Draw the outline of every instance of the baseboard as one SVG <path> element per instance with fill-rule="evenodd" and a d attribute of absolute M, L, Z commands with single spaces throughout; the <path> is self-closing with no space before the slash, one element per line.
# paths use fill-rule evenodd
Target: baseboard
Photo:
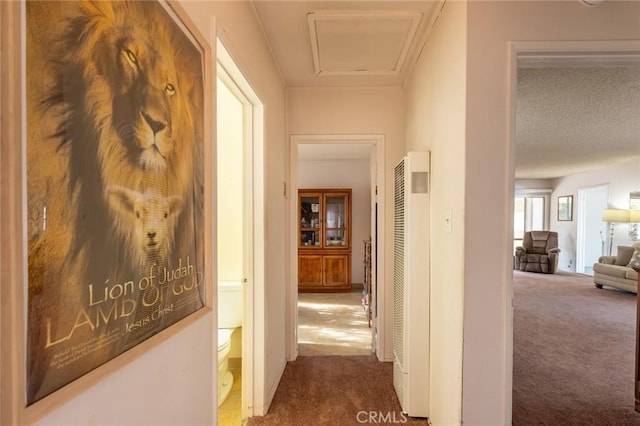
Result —
<path fill-rule="evenodd" d="M 281 366 L 278 376 L 277 380 L 273 382 L 266 396 L 263 406 L 259 407 L 254 407 L 254 416 L 263 416 L 267 414 L 274 397 L 279 384 L 287 364 L 286 360 Z"/>

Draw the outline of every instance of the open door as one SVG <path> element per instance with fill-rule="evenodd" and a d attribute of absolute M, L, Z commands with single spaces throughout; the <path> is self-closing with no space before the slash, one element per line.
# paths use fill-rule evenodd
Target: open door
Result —
<path fill-rule="evenodd" d="M 576 272 L 588 275 L 593 275 L 593 264 L 597 262 L 599 257 L 605 254 L 604 249 L 604 243 L 606 235 L 606 222 L 602 222 L 602 212 L 607 208 L 608 192 L 608 185 L 579 189 L 578 194 L 576 261 Z"/>

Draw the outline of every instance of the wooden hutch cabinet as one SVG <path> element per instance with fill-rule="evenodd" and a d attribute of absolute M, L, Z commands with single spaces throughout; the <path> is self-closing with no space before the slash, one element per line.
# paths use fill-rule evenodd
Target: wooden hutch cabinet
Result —
<path fill-rule="evenodd" d="M 298 221 L 298 289 L 302 292 L 334 292 L 351 290 L 351 189 L 300 189 L 298 193 L 299 216 Z"/>

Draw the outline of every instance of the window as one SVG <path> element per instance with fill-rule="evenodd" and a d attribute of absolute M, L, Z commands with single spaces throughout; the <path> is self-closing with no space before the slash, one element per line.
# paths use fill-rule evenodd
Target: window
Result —
<path fill-rule="evenodd" d="M 514 251 L 517 246 L 522 245 L 523 238 L 526 231 L 537 230 L 546 230 L 546 223 L 545 219 L 546 215 L 546 196 L 516 196 L 514 203 Z"/>

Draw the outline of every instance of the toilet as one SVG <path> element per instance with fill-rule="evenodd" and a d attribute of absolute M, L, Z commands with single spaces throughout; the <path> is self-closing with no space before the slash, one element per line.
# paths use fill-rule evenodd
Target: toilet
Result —
<path fill-rule="evenodd" d="M 242 326 L 243 308 L 243 303 L 242 286 L 241 282 L 231 282 L 219 281 L 218 284 L 218 407 L 222 404 L 229 394 L 233 385 L 234 378 L 228 367 L 228 359 L 231 348 L 231 337 L 235 329 Z"/>

